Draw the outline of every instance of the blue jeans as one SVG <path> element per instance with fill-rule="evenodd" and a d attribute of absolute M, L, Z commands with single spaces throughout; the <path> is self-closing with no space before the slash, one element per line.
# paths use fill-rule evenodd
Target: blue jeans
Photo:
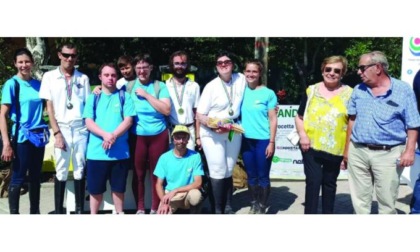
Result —
<path fill-rule="evenodd" d="M 420 176 L 416 181 L 413 189 L 413 193 L 410 205 L 411 210 L 410 213 L 413 214 L 420 214 Z"/>
<path fill-rule="evenodd" d="M 15 186 L 22 186 L 25 181 L 26 174 L 28 173 L 29 183 L 34 184 L 41 182 L 41 174 L 43 162 L 44 157 L 45 147 L 35 147 L 32 143 L 27 140 L 27 141 L 17 144 L 17 157 L 13 161 L 13 172 L 10 185 Z"/>
<path fill-rule="evenodd" d="M 241 151 L 244 164 L 247 174 L 248 178 L 248 184 L 253 186 L 259 185 L 261 187 L 266 187 L 270 186 L 270 181 L 269 177 L 272 159 L 273 156 L 266 158 L 265 152 L 267 147 L 269 143 L 269 139 L 265 140 L 252 139 L 243 137 L 242 142 Z"/>

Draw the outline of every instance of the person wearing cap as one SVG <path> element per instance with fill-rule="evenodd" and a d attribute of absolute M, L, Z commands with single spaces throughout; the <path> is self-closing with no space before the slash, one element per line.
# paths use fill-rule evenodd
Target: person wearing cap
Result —
<path fill-rule="evenodd" d="M 189 129 L 184 125 L 176 125 L 172 133 L 174 148 L 161 155 L 155 169 L 154 174 L 157 178 L 156 191 L 160 199 L 160 203 L 157 214 L 169 214 L 173 213 L 178 209 L 189 209 L 191 214 L 196 214 L 200 213 L 200 208 L 203 197 L 200 190 L 202 183 L 202 177 L 204 174 L 201 157 L 198 152 L 191 150 L 186 147 L 190 137 Z"/>

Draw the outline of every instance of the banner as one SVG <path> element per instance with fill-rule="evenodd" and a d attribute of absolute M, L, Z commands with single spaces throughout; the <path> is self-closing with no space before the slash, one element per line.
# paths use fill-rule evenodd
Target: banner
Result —
<path fill-rule="evenodd" d="M 402 56 L 402 68 L 401 79 L 406 82 L 412 87 L 414 77 L 420 68 L 420 36 L 418 37 L 403 37 Z"/>
<path fill-rule="evenodd" d="M 305 176 L 303 168 L 303 162 L 301 152 L 298 146 L 294 146 L 288 141 L 286 137 L 295 127 L 295 123 L 294 119 L 298 112 L 299 105 L 280 105 L 278 112 L 278 122 L 276 138 L 276 148 L 271 167 L 270 178 L 301 180 L 305 179 Z M 341 171 L 338 179 L 347 179 L 347 171 Z"/>

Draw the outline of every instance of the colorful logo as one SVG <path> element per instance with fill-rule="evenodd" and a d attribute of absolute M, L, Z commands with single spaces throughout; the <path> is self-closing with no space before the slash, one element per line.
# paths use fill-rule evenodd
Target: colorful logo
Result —
<path fill-rule="evenodd" d="M 415 56 L 420 56 L 420 39 L 419 37 L 415 38 L 416 37 L 411 37 L 410 40 L 410 44 L 409 48 L 411 53 Z"/>

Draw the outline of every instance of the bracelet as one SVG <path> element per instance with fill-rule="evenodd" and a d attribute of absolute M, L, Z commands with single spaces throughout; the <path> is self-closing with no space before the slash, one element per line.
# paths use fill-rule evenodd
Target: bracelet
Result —
<path fill-rule="evenodd" d="M 54 137 L 55 136 L 60 133 L 62 132 L 59 130 L 58 131 L 53 133 Z"/>
<path fill-rule="evenodd" d="M 196 137 L 196 140 L 200 139 L 200 137 Z"/>
<path fill-rule="evenodd" d="M 269 141 L 269 143 L 276 143 L 273 141 Z"/>

